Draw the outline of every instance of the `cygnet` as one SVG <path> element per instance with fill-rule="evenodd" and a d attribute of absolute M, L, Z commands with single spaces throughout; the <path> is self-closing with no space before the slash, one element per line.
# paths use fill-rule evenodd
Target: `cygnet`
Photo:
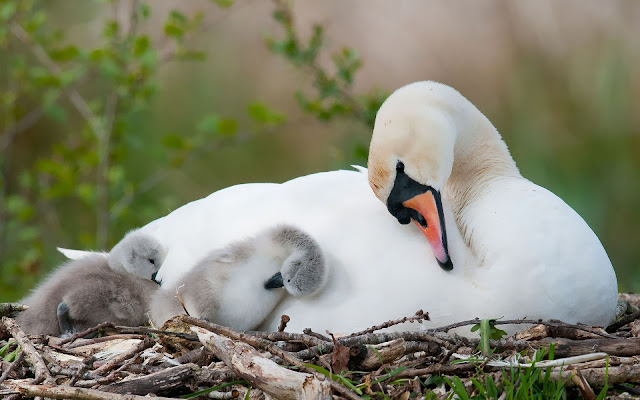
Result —
<path fill-rule="evenodd" d="M 91 253 L 81 258 L 67 262 L 50 274 L 30 295 L 20 301 L 30 308 L 19 314 L 16 319 L 24 331 L 30 334 L 43 334 L 52 335 L 69 334 L 89 328 L 103 322 L 112 322 L 119 325 L 136 326 L 144 324 L 148 319 L 146 314 L 151 296 L 160 286 L 153 280 L 165 257 L 165 251 L 156 240 L 138 231 L 131 231 L 106 255 L 102 253 Z"/>
<path fill-rule="evenodd" d="M 205 319 L 240 331 L 254 329 L 267 317 L 287 292 L 294 296 L 309 296 L 319 292 L 327 280 L 328 270 L 322 250 L 316 241 L 310 235 L 299 229 L 285 224 L 261 232 L 254 237 L 232 243 L 224 248 L 213 251 L 184 276 L 179 287 L 163 287 L 154 294 L 150 307 L 152 321 L 159 326 L 172 317 L 184 313 L 184 308 L 192 316 Z M 180 303 L 176 291 L 180 294 L 184 307 Z M 279 290 L 283 285 L 286 290 Z"/>

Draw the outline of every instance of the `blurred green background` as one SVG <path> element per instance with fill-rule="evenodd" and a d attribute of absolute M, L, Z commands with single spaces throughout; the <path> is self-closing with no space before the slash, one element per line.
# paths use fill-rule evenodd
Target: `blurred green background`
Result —
<path fill-rule="evenodd" d="M 281 182 L 300 175 L 365 163 L 373 116 L 384 96 L 405 83 L 428 79 L 444 82 L 458 89 L 492 120 L 506 141 L 523 175 L 559 195 L 583 216 L 602 241 L 614 265 L 622 291 L 640 291 L 640 210 L 638 206 L 640 155 L 640 1 L 524 1 L 444 2 L 364 0 L 288 1 L 229 0 L 172 2 L 168 1 L 0 0 L 0 301 L 18 300 L 47 272 L 64 260 L 54 247 L 110 249 L 126 231 L 160 217 L 183 204 L 233 184 L 257 181 Z"/>

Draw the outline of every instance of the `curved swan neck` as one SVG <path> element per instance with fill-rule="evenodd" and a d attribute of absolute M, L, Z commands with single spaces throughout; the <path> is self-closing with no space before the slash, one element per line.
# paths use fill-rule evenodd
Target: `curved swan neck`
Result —
<path fill-rule="evenodd" d="M 476 199 L 481 196 L 489 184 L 497 179 L 521 176 L 504 142 L 496 129 L 491 123 L 472 103 L 464 98 L 464 104 L 455 110 L 451 110 L 453 119 L 456 123 L 456 140 L 454 150 L 454 160 L 451 174 L 445 186 L 444 195 L 448 200 L 461 232 L 467 242 L 464 216 L 466 208 Z M 461 113 L 457 119 L 455 113 Z"/>

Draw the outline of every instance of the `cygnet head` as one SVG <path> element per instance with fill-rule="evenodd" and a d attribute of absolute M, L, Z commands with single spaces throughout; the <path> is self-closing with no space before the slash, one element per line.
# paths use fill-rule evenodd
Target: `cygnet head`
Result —
<path fill-rule="evenodd" d="M 272 276 L 265 284 L 265 289 L 272 289 L 284 286 L 288 293 L 294 296 L 308 296 L 314 294 L 323 286 L 327 279 L 328 273 L 328 269 L 326 265 L 325 258 L 319 245 L 313 238 L 304 232 L 296 228 L 284 226 L 280 230 L 275 236 L 275 240 L 281 240 L 285 246 L 292 249 L 291 254 L 285 259 L 279 272 Z"/>
<path fill-rule="evenodd" d="M 142 278 L 156 280 L 156 275 L 162 264 L 166 255 L 164 247 L 153 237 L 138 230 L 130 231 L 118 244 L 116 244 L 108 255 L 108 262 L 110 267 L 115 270 L 123 270 L 134 275 Z"/>

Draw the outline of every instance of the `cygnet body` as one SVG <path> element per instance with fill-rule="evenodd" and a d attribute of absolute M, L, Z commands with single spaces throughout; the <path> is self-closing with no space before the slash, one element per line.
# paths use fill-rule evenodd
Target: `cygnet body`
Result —
<path fill-rule="evenodd" d="M 146 314 L 151 295 L 160 287 L 153 279 L 164 259 L 165 252 L 159 243 L 147 235 L 137 231 L 131 231 L 119 242 L 106 257 L 103 253 L 91 253 L 79 259 L 70 261 L 56 269 L 29 295 L 20 302 L 30 307 L 15 318 L 24 331 L 31 334 L 61 335 L 83 330 L 104 322 L 112 322 L 119 325 L 136 326 L 144 324 L 147 320 Z"/>
<path fill-rule="evenodd" d="M 254 237 L 232 243 L 221 249 L 213 251 L 195 266 L 181 281 L 178 287 L 163 287 L 154 294 L 150 308 L 152 321 L 159 326 L 173 316 L 185 313 L 176 296 L 176 290 L 179 294 L 189 315 L 240 330 L 256 329 L 287 293 L 293 296 L 309 296 L 318 292 L 325 284 L 328 274 L 325 258 L 320 247 L 312 237 L 300 229 L 287 225 L 283 225 L 263 231 Z M 284 286 L 286 290 L 278 289 Z"/>

